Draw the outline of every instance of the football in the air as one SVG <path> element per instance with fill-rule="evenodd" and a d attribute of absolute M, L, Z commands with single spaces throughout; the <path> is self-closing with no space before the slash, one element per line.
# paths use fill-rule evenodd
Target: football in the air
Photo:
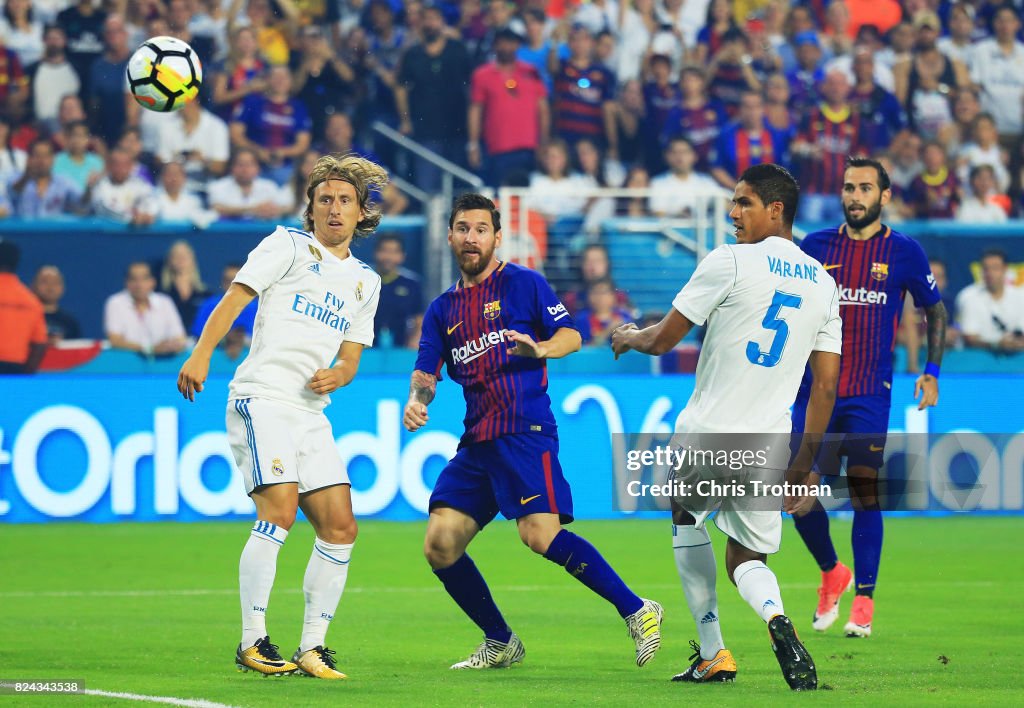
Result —
<path fill-rule="evenodd" d="M 189 44 L 177 38 L 166 36 L 157 36 L 147 40 L 137 49 L 128 62 L 127 77 L 129 88 L 135 100 L 145 108 L 158 112 L 171 112 L 179 110 L 197 97 L 203 76 L 200 59 Z"/>

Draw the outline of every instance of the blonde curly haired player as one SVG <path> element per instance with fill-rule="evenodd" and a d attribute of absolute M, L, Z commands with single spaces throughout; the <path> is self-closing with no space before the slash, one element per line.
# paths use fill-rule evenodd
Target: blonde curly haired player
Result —
<path fill-rule="evenodd" d="M 258 519 L 242 552 L 239 571 L 243 634 L 235 655 L 238 669 L 272 676 L 298 672 L 325 679 L 346 678 L 337 668 L 333 652 L 325 646 L 326 633 L 343 591 L 357 530 L 347 472 L 337 452 L 331 425 L 322 410 L 330 403 L 329 394 L 354 380 L 364 347 L 371 346 L 381 278 L 349 252 L 352 240 L 373 233 L 382 215 L 372 196 L 389 182 L 385 169 L 368 160 L 350 155 L 321 156 L 309 178 L 303 230 L 279 226 L 254 249 L 207 322 L 193 352 L 178 374 L 178 390 L 191 402 L 203 388 L 213 350 L 245 307 L 258 295 L 259 305 L 250 352 L 231 381 L 226 426 L 235 463 L 255 504 Z M 301 642 L 291 661 L 284 660 L 267 634 L 265 614 L 275 575 L 277 556 L 300 507 L 317 533 L 303 582 L 306 603 Z"/>

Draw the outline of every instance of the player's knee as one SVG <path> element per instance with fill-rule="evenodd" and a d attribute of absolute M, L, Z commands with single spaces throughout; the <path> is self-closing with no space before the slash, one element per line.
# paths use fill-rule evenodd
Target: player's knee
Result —
<path fill-rule="evenodd" d="M 287 531 L 291 529 L 295 522 L 297 510 L 293 508 L 275 508 L 273 509 L 266 509 L 258 514 L 260 520 L 266 521 L 279 527 Z"/>
<path fill-rule="evenodd" d="M 358 524 L 354 518 L 350 518 L 330 528 L 319 530 L 317 535 L 325 542 L 333 544 L 351 544 L 355 542 L 358 532 Z"/>
<path fill-rule="evenodd" d="M 552 541 L 557 534 L 560 527 L 553 529 L 543 525 L 537 524 L 521 524 L 519 528 L 520 537 L 523 543 L 534 552 L 540 555 L 545 554 L 550 546 Z"/>
<path fill-rule="evenodd" d="M 449 533 L 433 531 L 427 534 L 424 543 L 424 555 L 429 565 L 434 569 L 447 568 L 456 562 L 461 554 L 461 550 L 454 541 L 454 537 Z"/>

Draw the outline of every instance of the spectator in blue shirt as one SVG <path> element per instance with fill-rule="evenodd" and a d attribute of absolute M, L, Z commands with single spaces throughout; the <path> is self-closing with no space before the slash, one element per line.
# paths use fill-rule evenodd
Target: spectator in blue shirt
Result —
<path fill-rule="evenodd" d="M 856 83 L 850 97 L 850 102 L 860 115 L 860 127 L 859 140 L 869 154 L 877 154 L 887 150 L 895 135 L 907 125 L 907 116 L 896 96 L 882 88 L 875 80 L 873 54 L 865 47 L 856 49 L 853 61 L 853 70 Z"/>
<path fill-rule="evenodd" d="M 822 50 L 816 31 L 804 31 L 794 36 L 794 42 L 796 49 L 797 68 L 791 71 L 787 75 L 791 88 L 791 99 L 794 109 L 802 114 L 817 104 L 819 100 L 818 86 L 824 79 L 825 73 L 822 64 Z"/>
<path fill-rule="evenodd" d="M 54 161 L 54 150 L 51 143 L 44 139 L 37 139 L 30 146 L 24 174 L 10 184 L 8 188 L 8 194 L 14 216 L 22 218 L 45 218 L 73 214 L 81 211 L 85 198 L 82 190 L 76 184 L 66 177 L 53 173 Z"/>

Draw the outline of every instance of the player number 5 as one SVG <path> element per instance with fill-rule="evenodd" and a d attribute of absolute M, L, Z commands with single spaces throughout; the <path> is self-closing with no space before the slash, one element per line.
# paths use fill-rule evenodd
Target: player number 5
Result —
<path fill-rule="evenodd" d="M 775 332 L 770 348 L 767 352 L 763 351 L 757 342 L 749 341 L 746 350 L 747 358 L 752 364 L 769 368 L 775 366 L 780 362 L 789 334 L 789 328 L 785 320 L 779 318 L 780 311 L 785 307 L 800 309 L 802 302 L 802 297 L 777 290 L 762 322 L 764 328 Z"/>

